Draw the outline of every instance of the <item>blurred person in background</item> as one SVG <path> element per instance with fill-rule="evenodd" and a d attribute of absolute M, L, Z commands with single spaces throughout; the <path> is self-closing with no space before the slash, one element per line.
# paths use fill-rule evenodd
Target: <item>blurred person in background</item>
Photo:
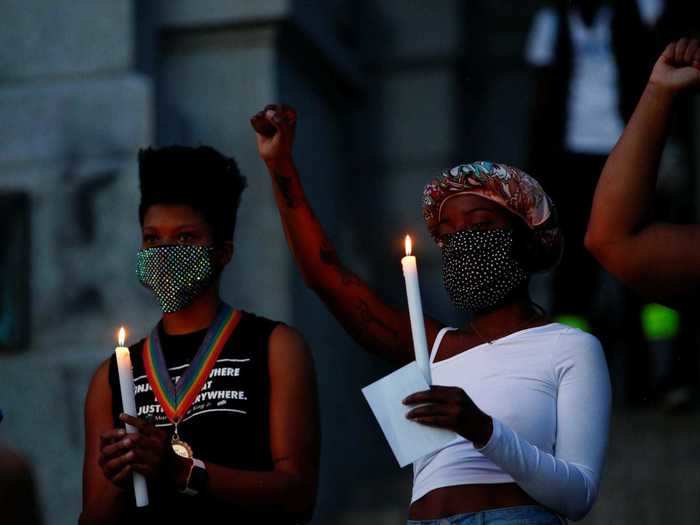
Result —
<path fill-rule="evenodd" d="M 409 524 L 495 524 L 552 525 L 562 523 L 562 518 L 581 519 L 596 501 L 608 438 L 610 387 L 606 362 L 598 339 L 584 332 L 552 321 L 529 297 L 530 276 L 555 266 L 561 256 L 561 239 L 555 207 L 536 181 L 517 168 L 486 162 L 458 165 L 427 184 L 423 197 L 423 214 L 431 235 L 442 252 L 444 285 L 455 307 L 471 313 L 471 320 L 461 328 L 450 327 L 427 316 L 425 322 L 433 384 L 429 390 L 413 394 L 403 401 L 412 408 L 406 417 L 421 424 L 450 429 L 460 436 L 445 447 L 415 462 Z M 250 120 L 256 132 L 259 152 L 269 171 L 287 242 L 308 287 L 317 293 L 340 323 L 362 348 L 401 365 L 414 359 L 408 311 L 388 305 L 364 281 L 344 266 L 307 200 L 291 155 L 297 114 L 287 106 L 270 105 Z"/>
<path fill-rule="evenodd" d="M 39 503 L 32 468 L 28 461 L 20 454 L 0 442 L 0 520 L 3 525 L 40 525 L 41 523 Z M 4 415 L 0 409 L 0 424 Z"/>
<path fill-rule="evenodd" d="M 608 349 L 622 347 L 626 400 L 632 404 L 646 403 L 652 399 L 654 386 L 652 362 L 647 339 L 657 336 L 649 328 L 664 313 L 677 316 L 676 312 L 659 312 L 655 305 L 646 307 L 632 294 L 620 290 L 620 310 L 612 316 L 609 290 L 603 308 L 599 303 L 601 274 L 595 260 L 584 248 L 583 243 L 596 181 L 610 151 L 618 139 L 644 87 L 648 70 L 661 49 L 659 42 L 668 42 L 670 34 L 683 34 L 696 9 L 679 0 L 560 0 L 546 3 L 535 15 L 528 40 L 525 59 L 535 70 L 535 92 L 532 115 L 529 167 L 541 177 L 543 185 L 560 206 L 562 227 L 567 245 L 562 262 L 553 277 L 553 311 L 559 320 L 599 334 Z M 686 340 L 678 339 L 673 345 L 675 353 L 690 346 Z M 642 311 L 649 322 L 642 324 Z"/>

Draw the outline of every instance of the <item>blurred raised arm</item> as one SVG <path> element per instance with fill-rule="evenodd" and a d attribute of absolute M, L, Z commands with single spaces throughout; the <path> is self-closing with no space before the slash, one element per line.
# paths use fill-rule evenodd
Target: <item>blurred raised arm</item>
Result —
<path fill-rule="evenodd" d="M 657 61 L 643 95 L 623 134 L 607 160 L 597 187 L 585 242 L 587 247 L 606 269 L 639 292 L 663 301 L 679 300 L 696 293 L 700 285 L 700 225 L 677 225 L 650 221 L 659 164 L 667 133 L 674 98 L 679 92 L 697 88 L 700 84 L 700 44 L 694 40 L 683 39 L 669 45 Z"/>

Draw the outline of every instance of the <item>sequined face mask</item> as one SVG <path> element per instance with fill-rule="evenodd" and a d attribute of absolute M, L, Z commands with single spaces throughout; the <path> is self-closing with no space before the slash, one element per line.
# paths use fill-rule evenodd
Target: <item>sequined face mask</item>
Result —
<path fill-rule="evenodd" d="M 137 255 L 137 276 L 141 284 L 153 291 L 160 303 L 164 313 L 170 313 L 178 311 L 188 306 L 193 300 L 213 283 L 218 274 L 214 261 L 214 254 L 215 250 L 212 246 L 190 245 L 174 245 L 149 248 L 140 250 Z"/>
<path fill-rule="evenodd" d="M 511 294 L 516 289 L 528 280 L 528 273 L 513 256 L 513 229 L 480 230 L 468 229 L 448 235 L 443 239 L 442 254 L 442 272 L 444 285 L 453 304 L 459 309 L 474 312 L 489 310 L 501 305 Z"/>

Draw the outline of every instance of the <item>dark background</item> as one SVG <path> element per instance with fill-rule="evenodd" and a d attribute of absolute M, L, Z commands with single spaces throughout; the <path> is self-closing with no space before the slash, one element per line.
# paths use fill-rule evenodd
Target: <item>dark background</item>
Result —
<path fill-rule="evenodd" d="M 208 144 L 236 157 L 249 182 L 240 212 L 235 257 L 224 281 L 224 297 L 234 305 L 294 324 L 305 336 L 314 351 L 322 404 L 323 452 L 321 487 L 315 523 L 403 523 L 410 498 L 410 467 L 400 471 L 359 390 L 392 369 L 354 344 L 301 280 L 287 252 L 267 176 L 258 156 L 248 118 L 271 101 L 294 104 L 299 114 L 295 155 L 309 198 L 345 263 L 397 305 L 406 301 L 399 263 L 405 232 L 414 236 L 426 312 L 449 323 L 464 322 L 453 310 L 441 285 L 439 253 L 426 233 L 420 212 L 422 186 L 446 167 L 474 160 L 491 160 L 527 167 L 535 77 L 523 58 L 536 0 L 405 1 L 393 0 L 264 1 L 0 0 L 0 263 L 0 405 L 5 413 L 0 438 L 32 462 L 46 524 L 75 524 L 80 507 L 84 395 L 93 370 L 113 351 L 116 328 L 126 323 L 132 341 L 142 337 L 158 318 L 157 304 L 135 281 L 134 266 L 138 244 L 136 150 L 150 144 Z M 652 396 L 633 407 L 625 402 L 625 379 L 638 360 L 649 363 L 652 388 L 673 358 L 671 340 L 637 349 L 607 350 L 616 397 L 609 461 L 598 504 L 584 523 L 694 523 L 700 510 L 700 454 L 697 444 L 700 419 L 692 402 L 673 412 L 662 396 Z M 598 309 L 615 313 L 620 307 L 620 287 L 603 276 Z M 532 292 L 544 307 L 551 303 L 550 279 L 538 276 Z M 680 190 L 696 202 L 692 169 L 681 181 Z M 692 100 L 685 111 L 693 124 L 700 113 Z M 698 366 L 691 337 L 689 366 Z M 687 152 L 695 159 L 697 139 Z"/>

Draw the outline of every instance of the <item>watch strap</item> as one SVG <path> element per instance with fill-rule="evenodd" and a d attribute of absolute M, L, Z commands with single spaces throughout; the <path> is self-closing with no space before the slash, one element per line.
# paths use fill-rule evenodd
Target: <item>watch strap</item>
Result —
<path fill-rule="evenodd" d="M 180 491 L 181 493 L 192 496 L 199 494 L 199 489 L 191 486 L 192 475 L 195 468 L 201 469 L 206 473 L 206 467 L 204 462 L 196 458 L 192 458 L 192 463 L 189 470 L 186 483 L 184 489 Z"/>

